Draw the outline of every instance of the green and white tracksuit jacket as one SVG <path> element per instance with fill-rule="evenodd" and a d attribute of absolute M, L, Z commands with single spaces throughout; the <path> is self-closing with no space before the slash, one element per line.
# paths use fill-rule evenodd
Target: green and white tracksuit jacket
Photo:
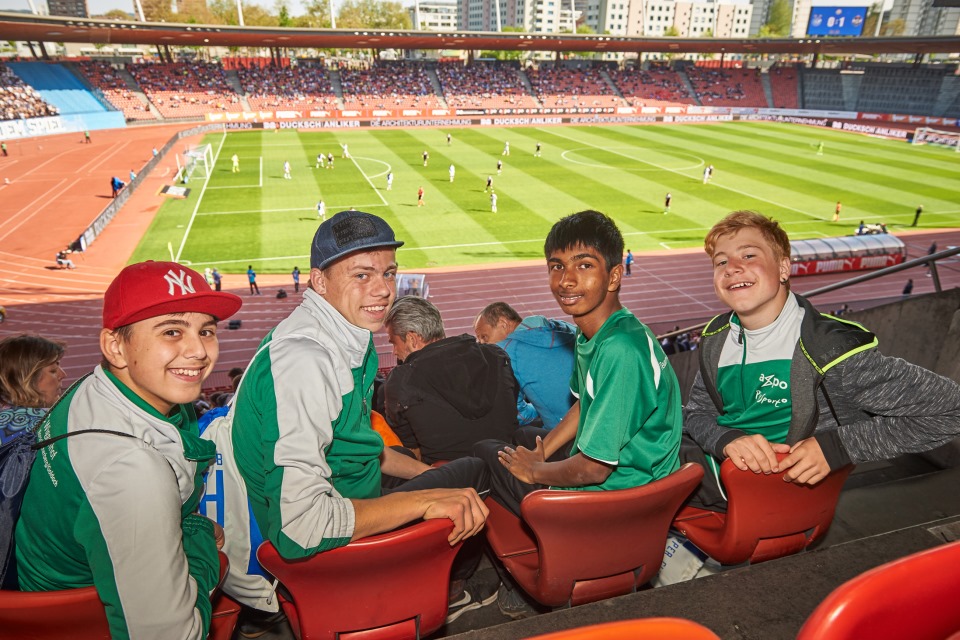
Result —
<path fill-rule="evenodd" d="M 821 314 L 802 296 L 791 294 L 778 320 L 769 328 L 744 332 L 730 312 L 713 319 L 703 331 L 700 347 L 700 371 L 695 379 L 684 412 L 684 430 L 706 454 L 722 460 L 724 447 L 739 436 L 763 431 L 726 415 L 736 412 L 749 421 L 752 416 L 765 416 L 777 437 L 767 439 L 792 444 L 812 436 L 817 440 L 832 470 L 849 464 L 886 459 L 905 453 L 927 451 L 960 436 L 960 387 L 953 381 L 898 358 L 881 355 L 875 336 L 857 323 Z M 742 370 L 743 384 L 720 380 L 725 365 L 732 365 L 730 355 L 742 352 L 742 364 L 728 368 Z M 788 410 L 785 421 L 764 409 L 775 402 Z M 781 361 L 786 358 L 785 366 L 773 364 L 768 372 L 750 367 L 756 363 Z M 757 345 L 766 343 L 780 355 L 756 354 Z M 771 330 L 778 335 L 759 335 Z"/>
<path fill-rule="evenodd" d="M 182 640 L 207 637 L 211 611 L 209 596 L 219 579 L 219 561 L 211 521 L 195 513 L 203 485 L 201 475 L 216 455 L 214 445 L 199 438 L 193 406 L 180 405 L 172 417 L 163 416 L 101 367 L 69 390 L 38 430 L 38 439 L 91 429 L 103 429 L 131 434 L 134 438 L 92 433 L 66 438 L 39 450 L 33 466 L 16 533 L 17 562 L 22 590 L 46 592 L 94 585 L 105 606 L 113 638 Z"/>
<path fill-rule="evenodd" d="M 351 499 L 366 499 L 380 496 L 380 456 L 384 442 L 370 426 L 371 398 L 378 363 L 370 331 L 353 325 L 313 290 L 307 289 L 301 304 L 265 338 L 263 345 L 247 369 L 232 410 L 232 454 L 244 487 L 231 486 L 228 473 L 220 474 L 226 485 L 213 490 L 224 495 L 224 522 L 232 571 L 223 588 L 246 604 L 267 610 L 276 609 L 269 584 L 255 575 L 261 572 L 255 557 L 258 535 L 274 544 L 281 556 L 289 559 L 306 557 L 347 544 L 354 533 L 355 513 Z M 245 493 L 249 508 L 233 499 L 237 490 Z M 240 566 L 247 570 L 247 576 L 234 575 Z M 243 519 L 248 508 L 253 515 L 253 522 Z"/>

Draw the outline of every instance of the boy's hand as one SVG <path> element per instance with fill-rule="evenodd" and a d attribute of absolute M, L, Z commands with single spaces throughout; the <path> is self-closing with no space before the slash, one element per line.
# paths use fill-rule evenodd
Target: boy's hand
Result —
<path fill-rule="evenodd" d="M 775 443 L 771 443 L 761 435 L 753 434 L 736 439 L 724 447 L 723 453 L 732 461 L 737 468 L 743 471 L 749 470 L 755 473 L 762 473 L 766 474 L 777 473 L 781 470 L 782 464 L 778 463 L 776 453 L 788 453 L 790 449 L 789 445 Z"/>
<path fill-rule="evenodd" d="M 506 447 L 497 454 L 501 463 L 518 479 L 529 484 L 536 484 L 534 477 L 536 466 L 545 463 L 545 451 L 541 437 L 537 436 L 535 450 L 530 450 L 521 446 L 515 450 L 510 447 Z"/>
<path fill-rule="evenodd" d="M 784 480 L 800 484 L 814 485 L 826 477 L 831 470 L 819 444 L 815 438 L 808 438 L 795 444 L 789 451 L 789 455 L 780 462 L 780 470 L 788 470 L 784 475 Z"/>
<path fill-rule="evenodd" d="M 483 527 L 489 511 L 473 487 L 465 489 L 434 489 L 418 492 L 428 501 L 422 517 L 426 520 L 431 519 L 448 518 L 453 522 L 454 528 L 447 540 L 451 546 L 478 533 Z"/>

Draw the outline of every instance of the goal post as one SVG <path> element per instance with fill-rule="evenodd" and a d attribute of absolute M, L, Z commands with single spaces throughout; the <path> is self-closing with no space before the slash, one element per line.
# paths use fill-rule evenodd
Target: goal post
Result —
<path fill-rule="evenodd" d="M 214 163 L 214 157 L 211 144 L 206 144 L 202 145 L 190 148 L 184 151 L 182 161 L 179 155 L 176 156 L 177 166 L 178 166 L 177 181 L 186 183 L 195 176 L 201 179 L 207 179 L 211 174 Z"/>
<path fill-rule="evenodd" d="M 960 132 L 954 132 L 946 131 L 925 127 L 916 128 L 913 139 L 913 144 L 932 144 L 944 146 L 955 149 L 954 151 L 960 152 Z"/>

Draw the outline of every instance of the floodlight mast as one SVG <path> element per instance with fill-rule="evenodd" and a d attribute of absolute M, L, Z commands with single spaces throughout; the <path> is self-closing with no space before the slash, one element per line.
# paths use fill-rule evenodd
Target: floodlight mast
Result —
<path fill-rule="evenodd" d="M 141 22 L 146 22 L 145 15 L 143 10 L 142 5 L 140 0 L 134 0 L 134 5 L 138 15 Z"/>
<path fill-rule="evenodd" d="M 331 25 L 331 29 L 336 29 L 335 15 L 334 10 L 334 4 L 333 0 L 329 0 L 330 9 Z"/>
<path fill-rule="evenodd" d="M 237 8 L 238 20 L 239 26 L 245 26 L 244 21 L 242 7 L 242 0 L 236 0 L 237 4 Z"/>

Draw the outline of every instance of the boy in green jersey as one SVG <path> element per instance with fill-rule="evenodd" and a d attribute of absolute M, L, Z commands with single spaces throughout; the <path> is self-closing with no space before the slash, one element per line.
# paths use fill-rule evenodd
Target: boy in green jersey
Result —
<path fill-rule="evenodd" d="M 710 472 L 694 504 L 724 510 L 725 500 L 715 479 L 718 462 L 729 457 L 739 469 L 765 474 L 785 472 L 785 480 L 811 486 L 845 464 L 885 459 L 904 453 L 929 450 L 950 441 L 960 433 L 960 385 L 901 359 L 882 356 L 875 336 L 857 323 L 820 313 L 806 299 L 789 291 L 790 245 L 786 232 L 773 220 L 752 211 L 736 211 L 717 223 L 705 238 L 705 250 L 713 261 L 713 280 L 717 296 L 732 310 L 712 320 L 703 331 L 700 348 L 700 368 L 684 411 L 684 430 L 703 451 Z M 777 453 L 789 455 L 778 463 Z M 698 458 L 695 447 L 689 459 Z"/>
<path fill-rule="evenodd" d="M 585 491 L 614 490 L 642 486 L 678 470 L 681 433 L 681 404 L 677 377 L 652 332 L 620 304 L 619 295 L 624 268 L 621 262 L 625 243 L 615 223 L 602 213 L 587 210 L 560 219 L 549 232 L 544 246 L 551 290 L 561 309 L 572 316 L 577 328 L 574 371 L 569 386 L 577 400 L 552 431 L 524 426 L 514 435 L 515 448 L 494 439 L 477 443 L 473 453 L 485 461 L 491 472 L 491 496 L 519 517 L 522 498 L 534 490 L 546 488 Z M 531 606 L 505 574 L 497 602 L 502 613 L 516 619 L 532 614 Z"/>
<path fill-rule="evenodd" d="M 571 390 L 578 399 L 553 431 L 524 428 L 515 448 L 496 441 L 480 442 L 474 452 L 491 466 L 491 495 L 518 515 L 521 498 L 536 489 L 612 490 L 640 486 L 669 475 L 679 467 L 681 416 L 679 386 L 674 372 L 652 332 L 619 302 L 622 273 L 623 238 L 613 221 L 597 211 L 584 211 L 559 220 L 547 236 L 545 248 L 551 290 L 561 309 L 571 315 L 578 328 L 576 343 L 576 366 L 570 381 Z"/>

